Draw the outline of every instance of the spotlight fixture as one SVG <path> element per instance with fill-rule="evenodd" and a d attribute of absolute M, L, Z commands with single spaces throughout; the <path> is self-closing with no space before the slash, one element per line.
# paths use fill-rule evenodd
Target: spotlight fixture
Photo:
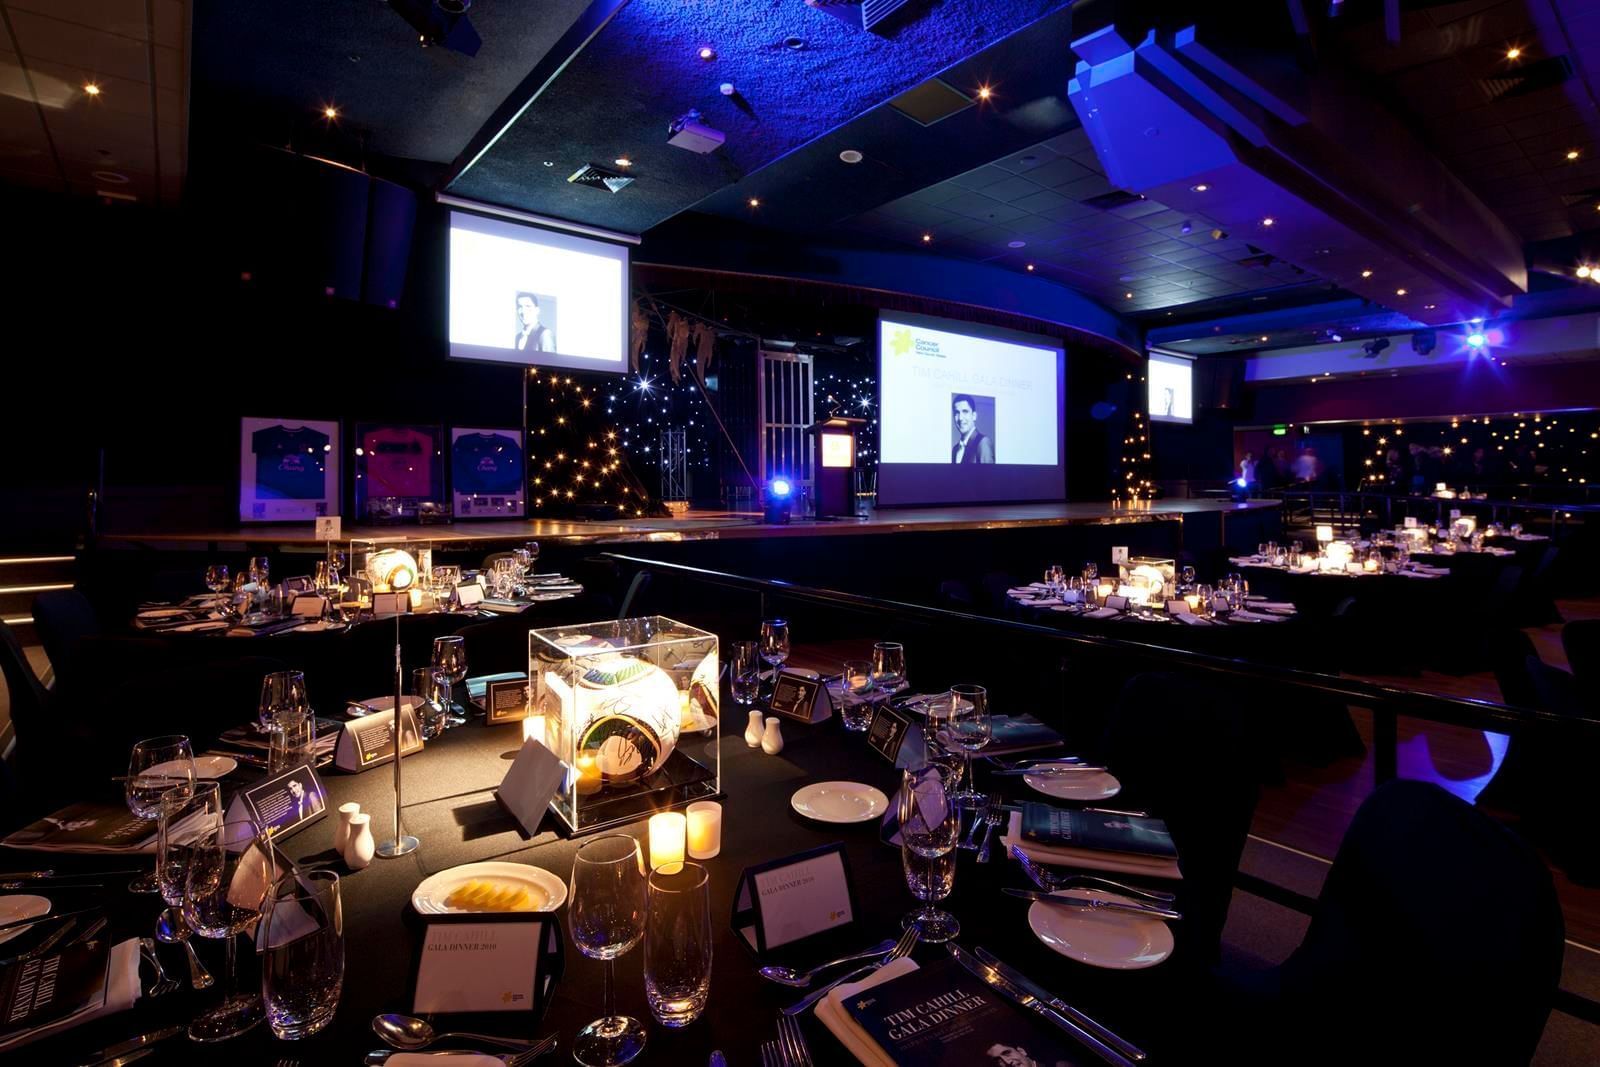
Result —
<path fill-rule="evenodd" d="M 1227 232 L 1219 228 L 1215 228 L 1210 231 L 1210 235 L 1213 240 L 1224 240 L 1229 236 Z"/>
<path fill-rule="evenodd" d="M 864 156 L 859 150 L 851 149 L 844 149 L 839 154 L 839 159 L 846 164 L 855 164 L 859 163 L 863 160 Z"/>
<path fill-rule="evenodd" d="M 1193 230 L 1193 225 L 1191 220 L 1184 220 L 1180 227 L 1180 233 L 1185 236 L 1191 234 Z"/>
<path fill-rule="evenodd" d="M 1208 184 L 1200 183 L 1191 187 L 1191 191 L 1199 193 L 1203 193 L 1209 190 Z"/>
<path fill-rule="evenodd" d="M 1132 299 L 1134 295 L 1132 292 L 1125 292 L 1125 299 Z"/>
<path fill-rule="evenodd" d="M 1378 338 L 1363 343 L 1362 350 L 1365 358 L 1374 359 L 1381 353 L 1390 346 L 1390 341 L 1386 338 Z"/>
<path fill-rule="evenodd" d="M 331 121 L 337 118 L 339 114 L 338 108 L 332 106 L 327 106 L 323 108 L 323 114 L 324 118 Z"/>
<path fill-rule="evenodd" d="M 1584 279 L 1590 277 L 1592 270 L 1590 266 L 1586 265 L 1579 265 L 1575 271 L 1577 278 Z"/>
<path fill-rule="evenodd" d="M 85 94 L 91 97 L 99 96 L 101 92 L 100 86 L 93 82 L 88 82 L 83 87 Z"/>
<path fill-rule="evenodd" d="M 979 87 L 976 94 L 979 100 L 988 101 L 992 95 L 992 91 L 991 87 L 985 85 Z"/>
<path fill-rule="evenodd" d="M 1268 216 L 1270 217 L 1264 217 L 1261 221 L 1261 225 L 1264 227 L 1272 227 L 1275 223 L 1275 218 Z"/>
<path fill-rule="evenodd" d="M 1033 272 L 1035 269 L 1035 264 L 1029 263 L 1025 265 L 1028 272 Z"/>
<path fill-rule="evenodd" d="M 614 161 L 614 165 L 624 168 L 630 167 L 634 164 L 630 157 L 622 156 L 616 158 Z"/>
<path fill-rule="evenodd" d="M 1567 151 L 1565 158 L 1569 161 L 1575 161 L 1579 158 L 1580 154 L 1579 149 L 1571 149 Z"/>
<path fill-rule="evenodd" d="M 720 94 L 731 98 L 737 91 L 735 85 L 730 82 L 722 82 L 719 87 Z"/>
<path fill-rule="evenodd" d="M 1259 339 L 1261 343 L 1265 343 L 1269 341 L 1269 335 L 1262 335 Z"/>
<path fill-rule="evenodd" d="M 748 199 L 747 203 L 750 208 L 755 209 L 760 207 L 761 203 L 760 199 L 756 197 L 752 197 Z"/>
<path fill-rule="evenodd" d="M 1522 54 L 1520 47 L 1514 46 L 1508 48 L 1505 54 L 1505 58 L 1511 61 L 1515 61 L 1521 58 Z"/>
<path fill-rule="evenodd" d="M 1017 240 L 1008 241 L 1008 247 L 1014 249 L 1019 249 L 1026 246 L 1026 242 L 1019 239 Z"/>
<path fill-rule="evenodd" d="M 792 483 L 785 477 L 776 477 L 768 481 L 763 519 L 768 524 L 789 524 L 793 505 L 792 495 L 793 489 Z"/>
<path fill-rule="evenodd" d="M 926 232 L 922 234 L 921 239 L 922 243 L 926 244 L 931 242 L 933 238 L 932 234 Z"/>
<path fill-rule="evenodd" d="M 1424 310 L 1434 310 L 1437 306 L 1434 304 L 1424 304 Z"/>
<path fill-rule="evenodd" d="M 1485 334 L 1480 330 L 1475 329 L 1465 337 L 1466 342 L 1470 348 L 1477 349 L 1481 348 L 1486 344 L 1487 338 Z"/>
<path fill-rule="evenodd" d="M 703 61 L 709 62 L 716 58 L 716 52 L 710 46 L 702 47 L 698 50 L 698 56 Z"/>
<path fill-rule="evenodd" d="M 1398 297 L 1402 297 L 1406 296 L 1408 291 L 1404 288 L 1397 288 L 1394 294 Z"/>
<path fill-rule="evenodd" d="M 1361 278 L 1366 279 L 1372 277 L 1373 273 L 1372 269 L 1363 269 L 1361 272 Z"/>

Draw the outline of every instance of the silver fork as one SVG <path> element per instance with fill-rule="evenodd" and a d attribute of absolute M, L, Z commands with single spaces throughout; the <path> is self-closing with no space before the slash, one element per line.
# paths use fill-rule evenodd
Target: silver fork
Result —
<path fill-rule="evenodd" d="M 990 804 L 985 811 L 985 829 L 976 863 L 983 864 L 990 862 L 993 837 L 996 830 L 1006 817 L 995 804 Z"/>
<path fill-rule="evenodd" d="M 781 1010 L 784 1015 L 795 1016 L 805 1011 L 836 987 L 847 982 L 860 980 L 883 966 L 910 955 L 920 936 L 919 928 L 914 925 L 905 930 L 891 952 L 879 961 L 850 972 L 810 993 L 794 1004 Z"/>
<path fill-rule="evenodd" d="M 1039 865 L 1017 845 L 1013 844 L 1010 850 L 1012 856 L 1018 860 L 1026 874 L 1040 889 L 1050 892 L 1075 886 L 1099 886 L 1169 908 L 1176 900 L 1176 894 L 1162 891 L 1135 887 L 1096 875 L 1080 874 L 1058 875 Z"/>
<path fill-rule="evenodd" d="M 761 1043 L 760 1052 L 762 1067 L 785 1067 L 775 1040 Z"/>
<path fill-rule="evenodd" d="M 507 1067 L 522 1067 L 555 1048 L 558 1038 L 557 1034 L 552 1033 L 534 1044 L 524 1051 L 499 1056 L 502 1063 Z"/>
<path fill-rule="evenodd" d="M 789 1067 L 813 1067 L 812 1059 L 797 1018 L 780 1013 L 778 1017 L 778 1042 Z"/>
<path fill-rule="evenodd" d="M 139 938 L 140 952 L 151 964 L 157 975 L 157 980 L 145 995 L 151 997 L 158 997 L 176 990 L 180 983 L 170 977 L 165 970 L 156 953 L 154 940 L 150 938 Z"/>
<path fill-rule="evenodd" d="M 969 851 L 977 850 L 977 836 L 980 829 L 984 824 L 992 803 L 988 798 L 984 798 L 980 805 L 976 808 L 970 828 L 965 840 L 960 843 L 959 849 Z"/>

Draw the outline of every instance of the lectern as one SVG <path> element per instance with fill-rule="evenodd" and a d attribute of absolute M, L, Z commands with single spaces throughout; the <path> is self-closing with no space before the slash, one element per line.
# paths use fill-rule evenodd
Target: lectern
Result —
<path fill-rule="evenodd" d="M 856 459 L 856 434 L 868 422 L 864 419 L 833 415 L 815 423 L 809 428 L 815 439 L 813 484 L 817 518 L 838 517 L 853 517 L 855 513 L 854 503 Z"/>

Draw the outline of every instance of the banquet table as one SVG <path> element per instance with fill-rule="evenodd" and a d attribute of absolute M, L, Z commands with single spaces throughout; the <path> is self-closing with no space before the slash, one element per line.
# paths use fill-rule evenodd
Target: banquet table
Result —
<path fill-rule="evenodd" d="M 204 1050 L 180 1038 L 168 1043 L 148 1062 L 187 1062 L 355 1064 L 380 1045 L 369 1024 L 379 1012 L 408 1012 L 411 961 L 419 926 L 408 899 L 423 877 L 458 864 L 493 858 L 532 863 L 568 880 L 576 846 L 547 813 L 537 836 L 527 840 L 499 806 L 492 793 L 521 738 L 516 725 L 488 727 L 476 721 L 445 734 L 405 762 L 406 829 L 421 839 L 419 851 L 350 874 L 332 852 L 332 815 L 281 841 L 281 849 L 301 866 L 325 866 L 340 873 L 343 895 L 346 971 L 338 1014 L 326 1030 L 301 1042 L 277 1041 L 264 1024 L 240 1038 Z M 617 969 L 619 1006 L 649 1026 L 649 1047 L 637 1063 L 702 1063 L 718 1048 L 735 1067 L 759 1063 L 758 1043 L 774 1037 L 776 1012 L 801 994 L 757 977 L 759 962 L 729 926 L 733 893 L 741 868 L 837 841 L 844 843 L 862 916 L 845 952 L 899 935 L 899 918 L 913 908 L 897 850 L 880 843 L 877 821 L 841 826 L 809 822 L 790 809 L 790 797 L 800 786 L 822 780 L 848 779 L 874 785 L 892 797 L 899 772 L 833 719 L 812 726 L 785 721 L 786 746 L 776 757 L 748 747 L 730 715 L 720 741 L 724 814 L 721 855 L 704 863 L 709 868 L 714 961 L 709 1007 L 698 1021 L 671 1031 L 651 1020 L 643 992 L 641 947 L 620 958 Z M 1183 925 L 1176 923 L 1174 956 L 1147 970 L 1122 972 L 1092 968 L 1058 955 L 1031 936 L 1026 921 L 1027 902 L 999 894 L 1001 886 L 1030 884 L 996 842 L 994 862 L 982 867 L 963 851 L 952 896 L 943 905 L 962 921 L 961 945 L 983 946 L 1136 1043 L 1155 1050 L 1182 1042 L 1174 1013 L 1190 1005 Z M 36 1062 L 77 1063 L 90 1051 L 189 1017 L 215 1003 L 216 990 L 194 994 L 185 982 L 179 991 L 30 1046 Z M 568 1063 L 575 1032 L 601 1013 L 602 964 L 579 955 L 567 937 L 565 973 L 543 1020 L 494 1018 L 495 1032 L 520 1038 L 559 1033 L 560 1051 L 538 1063 Z M 380 843 L 392 833 L 392 766 L 355 776 L 326 770 L 327 810 L 354 799 L 370 814 Z M 117 937 L 149 934 L 158 908 L 156 898 L 125 893 L 118 875 L 106 892 Z M 6 849 L 0 866 L 91 870 L 130 866 L 126 857 L 48 855 Z M 809 1012 L 802 1021 L 817 1065 L 854 1062 Z M 1039 798 L 1017 779 L 979 775 L 979 785 L 1013 799 Z M 185 973 L 181 950 L 162 946 L 162 958 L 174 976 Z M 201 954 L 220 976 L 220 944 L 197 941 Z M 940 946 L 919 945 L 913 957 L 923 965 L 947 956 Z M 255 971 L 247 950 L 241 950 L 242 975 L 247 983 Z M 645 841 L 644 820 L 619 829 Z"/>

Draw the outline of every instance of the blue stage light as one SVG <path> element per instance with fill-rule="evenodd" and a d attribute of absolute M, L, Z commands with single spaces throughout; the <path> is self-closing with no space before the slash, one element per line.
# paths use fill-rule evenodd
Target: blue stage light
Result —
<path fill-rule="evenodd" d="M 1481 348 L 1486 344 L 1487 338 L 1483 332 L 1479 330 L 1475 330 L 1467 335 L 1466 342 L 1471 348 Z"/>
<path fill-rule="evenodd" d="M 789 479 L 782 477 L 775 477 L 768 482 L 763 517 L 765 523 L 772 524 L 789 524 L 793 503 L 793 485 Z"/>

